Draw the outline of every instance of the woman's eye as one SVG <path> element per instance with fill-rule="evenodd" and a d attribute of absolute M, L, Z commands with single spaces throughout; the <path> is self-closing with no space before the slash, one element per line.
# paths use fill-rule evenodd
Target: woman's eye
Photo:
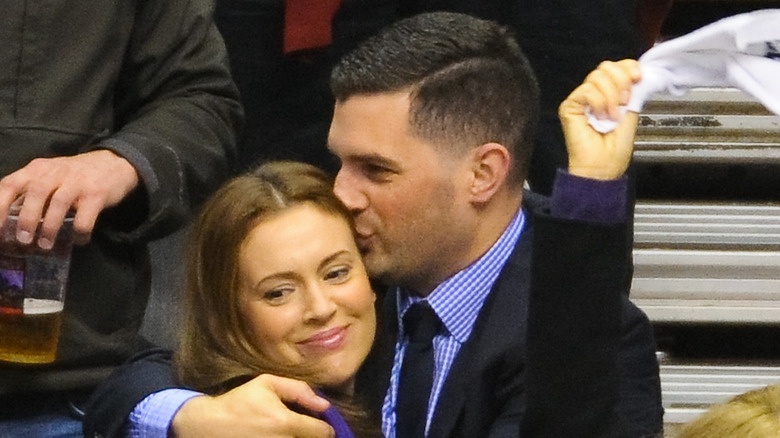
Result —
<path fill-rule="evenodd" d="M 338 282 L 343 281 L 349 278 L 350 271 L 351 271 L 350 267 L 345 266 L 328 271 L 325 277 L 326 280 L 330 281 L 334 281 Z"/>
<path fill-rule="evenodd" d="M 280 288 L 274 289 L 268 291 L 263 294 L 263 299 L 269 303 L 273 305 L 278 304 L 282 304 L 288 300 L 293 290 L 292 288 Z"/>

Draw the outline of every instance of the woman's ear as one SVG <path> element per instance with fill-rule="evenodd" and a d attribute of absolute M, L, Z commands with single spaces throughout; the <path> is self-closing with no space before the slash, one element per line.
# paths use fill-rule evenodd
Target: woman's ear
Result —
<path fill-rule="evenodd" d="M 506 183 L 511 165 L 511 157 L 509 152 L 505 146 L 497 143 L 487 143 L 480 146 L 472 151 L 472 171 L 473 177 L 470 189 L 471 198 L 471 202 L 476 203 L 485 203 L 489 201 L 502 186 Z"/>

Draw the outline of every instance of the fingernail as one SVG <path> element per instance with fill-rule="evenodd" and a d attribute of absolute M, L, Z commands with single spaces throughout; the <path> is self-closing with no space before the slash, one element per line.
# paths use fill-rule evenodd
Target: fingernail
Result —
<path fill-rule="evenodd" d="M 48 250 L 52 248 L 54 243 L 50 240 L 46 238 L 40 238 L 38 241 L 38 245 L 41 249 Z"/>
<path fill-rule="evenodd" d="M 27 231 L 20 230 L 19 232 L 18 230 L 16 237 L 19 242 L 23 244 L 28 244 L 32 242 L 32 234 Z"/>

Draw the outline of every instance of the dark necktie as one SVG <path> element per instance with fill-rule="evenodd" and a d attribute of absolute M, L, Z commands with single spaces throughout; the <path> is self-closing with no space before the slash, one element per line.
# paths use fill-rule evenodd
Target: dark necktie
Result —
<path fill-rule="evenodd" d="M 401 368 L 396 407 L 396 437 L 401 438 L 420 438 L 424 436 L 428 405 L 433 379 L 434 363 L 432 339 L 437 333 L 441 324 L 440 320 L 427 302 L 418 302 L 408 309 L 403 319 L 404 329 L 409 338 Z"/>

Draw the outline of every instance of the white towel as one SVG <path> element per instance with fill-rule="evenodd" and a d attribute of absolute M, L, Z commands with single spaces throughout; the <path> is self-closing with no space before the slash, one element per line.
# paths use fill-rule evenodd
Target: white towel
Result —
<path fill-rule="evenodd" d="M 734 87 L 752 95 L 771 111 L 780 115 L 780 9 L 764 9 L 728 17 L 703 27 L 688 34 L 656 45 L 639 58 L 642 80 L 633 87 L 630 101 L 623 110 L 640 111 L 651 94 L 664 91 L 676 95 L 682 95 L 692 87 Z M 589 121 L 596 130 L 603 133 L 609 132 L 615 128 L 616 122 L 609 120 L 599 120 L 589 114 Z"/>

